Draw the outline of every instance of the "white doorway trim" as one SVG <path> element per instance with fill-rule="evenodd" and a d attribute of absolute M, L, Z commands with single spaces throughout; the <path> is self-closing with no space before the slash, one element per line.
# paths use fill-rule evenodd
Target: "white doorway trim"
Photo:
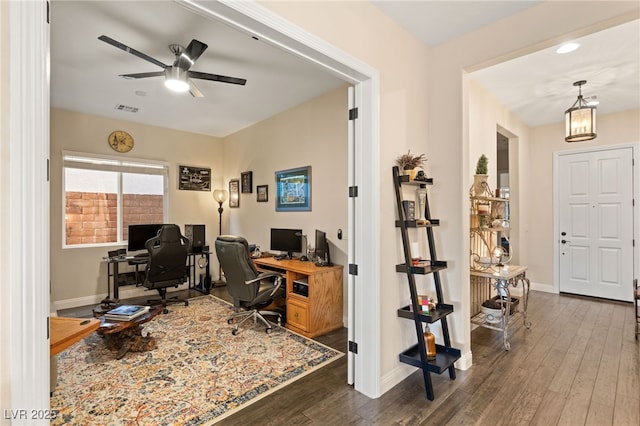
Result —
<path fill-rule="evenodd" d="M 49 407 L 49 341 L 48 332 L 49 300 L 49 169 L 49 45 L 48 4 L 42 1 L 0 2 L 1 53 L 0 66 L 2 76 L 0 156 L 2 160 L 2 181 L 1 209 L 0 284 L 0 317 L 1 357 L 0 374 L 2 378 L 1 403 L 5 420 L 14 415 L 15 423 L 36 424 L 32 412 L 46 412 Z"/>
<path fill-rule="evenodd" d="M 353 382 L 355 389 L 371 398 L 379 398 L 381 391 L 381 365 L 380 318 L 370 312 L 380 312 L 380 289 L 378 261 L 380 255 L 379 220 L 379 75 L 377 70 L 277 15 L 255 2 L 241 2 L 225 0 L 218 2 L 210 2 L 194 0 L 176 0 L 180 4 L 196 12 L 222 21 L 239 30 L 244 31 L 310 62 L 354 85 L 359 112 L 349 149 L 354 153 L 354 161 L 349 166 L 350 185 L 358 185 L 358 196 L 355 200 L 354 226 L 349 228 L 347 237 L 355 249 L 349 254 L 348 263 L 358 265 L 358 275 L 353 277 L 353 300 L 348 301 L 355 309 L 349 325 L 349 336 L 354 338 L 358 346 L 358 354 L 353 356 Z M 351 384 L 351 377 L 344 379 Z M 348 188 L 344 188 L 346 197 Z"/>
<path fill-rule="evenodd" d="M 559 197 L 559 193 L 558 189 L 560 184 L 558 180 L 559 174 L 559 160 L 560 156 L 564 155 L 586 153 L 611 150 L 612 149 L 631 148 L 633 161 L 637 166 L 640 153 L 640 143 L 632 143 L 628 144 L 605 145 L 589 148 L 581 148 L 569 150 L 557 151 L 553 152 L 553 238 L 557 241 L 557 237 L 560 233 L 559 226 L 560 220 Z M 635 201 L 633 209 L 633 232 L 635 243 L 633 250 L 634 267 L 634 278 L 640 277 L 640 262 L 638 258 L 640 239 L 640 210 L 637 200 L 640 200 L 640 173 L 637 172 L 637 167 L 634 167 L 633 174 L 633 197 Z M 560 272 L 559 255 L 560 251 L 558 242 L 554 240 L 553 249 L 553 275 L 554 279 L 553 286 L 553 293 L 560 293 Z"/>

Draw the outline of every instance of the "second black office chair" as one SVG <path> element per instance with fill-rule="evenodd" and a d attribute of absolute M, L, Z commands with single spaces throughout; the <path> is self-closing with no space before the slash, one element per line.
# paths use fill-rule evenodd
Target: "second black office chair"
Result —
<path fill-rule="evenodd" d="M 178 226 L 174 224 L 164 224 L 159 232 L 157 236 L 146 241 L 145 245 L 149 253 L 149 258 L 146 269 L 145 287 L 157 290 L 160 295 L 161 299 L 157 300 L 152 300 L 149 302 L 161 304 L 164 309 L 164 313 L 168 313 L 167 306 L 168 301 L 166 296 L 168 287 L 176 287 L 188 280 L 188 273 L 187 258 L 189 243 L 189 239 L 182 235 Z M 170 302 L 184 302 L 188 307 L 188 300 L 175 298 L 171 298 Z"/>
<path fill-rule="evenodd" d="M 242 318 L 234 327 L 231 334 L 236 335 L 241 324 L 250 319 L 255 322 L 260 321 L 266 326 L 266 332 L 269 333 L 273 330 L 271 324 L 262 315 L 276 315 L 279 326 L 281 322 L 281 314 L 274 311 L 263 311 L 259 310 L 269 305 L 275 298 L 284 296 L 281 274 L 274 272 L 258 273 L 250 257 L 248 242 L 243 237 L 227 235 L 222 235 L 217 238 L 215 243 L 216 253 L 227 282 L 227 289 L 233 300 L 236 313 L 228 318 L 228 323 L 232 324 L 236 318 Z"/>

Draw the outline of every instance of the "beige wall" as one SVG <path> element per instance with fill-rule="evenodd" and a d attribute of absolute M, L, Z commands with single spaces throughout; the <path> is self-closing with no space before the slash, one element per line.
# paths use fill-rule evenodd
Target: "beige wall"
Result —
<path fill-rule="evenodd" d="M 514 114 L 508 110 L 471 77 L 469 83 L 469 150 L 470 154 L 469 173 L 474 174 L 475 162 L 481 153 L 486 153 L 490 163 L 490 186 L 495 189 L 496 133 L 497 125 L 507 130 L 515 137 L 510 142 L 510 151 L 517 150 L 517 162 L 511 171 L 512 245 L 515 249 L 513 263 L 529 266 L 528 275 L 534 288 L 553 291 L 553 249 L 555 240 L 553 233 L 553 156 L 555 152 L 640 142 L 640 111 L 636 110 L 598 116 L 598 137 L 591 141 L 569 144 L 564 141 L 564 112 L 559 112 L 559 122 L 552 125 L 529 128 Z"/>
<path fill-rule="evenodd" d="M 368 2 L 267 2 L 262 4 L 380 71 L 380 171 L 380 251 L 379 272 L 381 287 L 380 312 L 372 311 L 372 315 L 379 315 L 382 341 L 381 366 L 385 390 L 394 385 L 413 369 L 398 362 L 398 352 L 415 344 L 415 328 L 412 322 L 397 317 L 397 309 L 407 304 L 409 299 L 409 291 L 405 276 L 395 272 L 395 265 L 402 262 L 402 246 L 398 231 L 394 226 L 396 218 L 395 203 L 391 170 L 398 156 L 410 149 L 412 153 L 426 153 L 427 159 L 426 170 L 429 175 L 433 167 L 437 167 L 433 150 L 428 149 L 427 134 L 428 116 L 427 112 L 428 50 L 425 46 Z M 436 239 L 438 246 L 442 239 L 441 228 L 450 229 L 447 209 L 441 204 L 432 203 L 432 216 L 443 219 L 446 224 L 438 229 Z M 423 294 L 435 294 L 431 277 L 418 277 Z M 439 175 L 433 175 L 436 180 L 433 191 L 449 191 L 450 185 Z M 444 278 L 445 293 L 448 293 L 449 281 Z"/>
<path fill-rule="evenodd" d="M 520 259 L 526 258 L 527 244 L 521 242 L 521 235 L 527 235 L 528 230 L 525 226 L 527 221 L 522 219 L 527 216 L 527 198 L 522 196 L 522 185 L 527 181 L 528 171 L 527 161 L 520 162 L 516 159 L 527 158 L 527 149 L 531 131 L 517 116 L 506 108 L 492 95 L 471 77 L 469 81 L 469 110 L 468 114 L 469 132 L 469 160 L 468 168 L 470 179 L 468 183 L 468 188 L 472 185 L 477 160 L 481 154 L 485 154 L 489 160 L 489 184 L 491 189 L 495 189 L 497 185 L 497 141 L 496 134 L 498 129 L 510 136 L 509 149 L 509 155 L 513 161 L 510 171 L 510 208 L 511 218 L 510 246 L 513 250 L 512 264 L 527 264 Z"/>
<path fill-rule="evenodd" d="M 181 191 L 177 189 L 176 166 L 180 164 L 208 167 L 212 167 L 212 186 L 217 187 L 223 183 L 223 159 L 224 149 L 222 140 L 213 137 L 104 118 L 57 109 L 51 109 L 51 210 L 50 214 L 51 232 L 51 276 L 52 300 L 58 303 L 58 308 L 96 303 L 107 293 L 106 264 L 100 260 L 113 246 L 62 249 L 63 220 L 62 215 L 62 173 L 61 156 L 63 150 L 155 160 L 168 162 L 170 166 L 169 185 L 169 222 L 178 224 L 184 231 L 184 223 L 205 224 L 208 243 L 217 235 L 218 225 L 217 205 L 213 200 L 211 192 Z M 115 129 L 126 130 L 135 138 L 135 148 L 127 154 L 117 154 L 107 145 L 107 136 Z M 211 272 L 218 266 L 214 258 Z"/>
<path fill-rule="evenodd" d="M 608 20 L 630 11 L 638 14 L 637 2 L 545 2 L 515 16 L 433 49 L 427 48 L 366 2 L 268 2 L 263 5 L 380 71 L 380 219 L 381 253 L 380 260 L 381 305 L 379 313 L 381 324 L 383 391 L 387 391 L 407 370 L 399 365 L 398 352 L 415 343 L 415 334 L 411 323 L 397 319 L 396 309 L 408 299 L 408 293 L 403 277 L 395 273 L 394 266 L 400 259 L 400 242 L 397 231 L 393 226 L 395 215 L 390 171 L 394 159 L 409 148 L 416 153 L 425 152 L 429 159 L 426 170 L 436 180 L 431 192 L 432 214 L 443 222 L 435 234 L 440 258 L 450 261 L 443 278 L 445 298 L 454 305 L 456 311 L 449 322 L 454 346 L 461 348 L 464 355 L 470 354 L 471 345 L 468 318 L 468 188 L 470 184 L 470 165 L 469 136 L 466 86 L 463 82 L 464 72 L 551 45 L 568 34 L 585 34 L 616 23 Z M 54 217 L 58 205 L 52 211 L 52 269 L 78 267 L 78 263 L 67 259 L 58 266 L 53 264 L 60 246 L 60 219 Z M 244 163 L 233 164 L 233 174 L 253 167 L 246 158 Z M 52 128 L 52 162 L 57 157 L 58 167 L 52 164 L 52 171 L 59 170 L 59 153 L 53 149 L 54 133 Z M 87 270 L 76 270 L 77 275 L 98 276 L 94 265 Z M 99 259 L 104 250 L 98 250 L 86 258 Z M 80 286 L 98 288 L 100 283 L 90 281 Z M 211 208 L 212 222 L 217 225 L 217 212 Z M 266 178 L 254 175 L 254 184 Z M 56 193 L 52 179 L 52 203 Z M 429 291 L 430 281 L 425 281 L 424 287 Z M 193 154 L 192 158 L 199 159 L 203 155 Z M 78 150 L 84 146 L 77 142 Z M 235 229 L 233 222 L 228 229 Z"/>
<path fill-rule="evenodd" d="M 530 227 L 531 231 L 527 236 L 526 245 L 530 247 L 530 251 L 527 261 L 531 271 L 532 281 L 544 285 L 553 286 L 553 262 L 554 244 L 558 238 L 553 233 L 553 155 L 557 152 L 590 148 L 601 146 L 640 143 L 640 110 L 632 110 L 618 113 L 597 116 L 597 138 L 591 141 L 570 144 L 564 141 L 564 122 L 552 125 L 533 128 L 529 161 L 532 165 L 529 186 L 522 189 L 529 199 L 530 219 Z"/>
<path fill-rule="evenodd" d="M 414 152 L 425 152 L 428 158 L 427 171 L 436 180 L 431 192 L 432 214 L 443 221 L 436 234 L 439 258 L 449 260 L 449 269 L 443 274 L 444 296 L 456 309 L 449 322 L 453 345 L 459 347 L 465 357 L 470 356 L 468 232 L 468 190 L 470 179 L 470 167 L 467 88 L 463 78 L 465 72 L 513 58 L 556 43 L 568 35 L 586 34 L 631 19 L 627 16 L 619 20 L 615 17 L 630 13 L 637 17 L 639 8 L 637 2 L 544 2 L 521 13 L 437 47 L 428 49 L 366 2 L 286 2 L 264 1 L 264 6 L 377 69 L 380 74 L 380 274 L 381 292 L 380 299 L 382 392 L 386 391 L 404 372 L 398 361 L 398 352 L 415 343 L 415 333 L 411 325 L 398 319 L 395 311 L 407 298 L 406 285 L 394 269 L 394 264 L 400 260 L 400 239 L 392 224 L 395 219 L 393 195 L 390 173 L 394 158 L 409 148 Z"/>
<path fill-rule="evenodd" d="M 348 230 L 347 213 L 347 169 L 347 90 L 345 86 L 254 125 L 225 138 L 225 182 L 234 178 L 240 178 L 240 172 L 253 171 L 253 194 L 240 194 L 240 208 L 229 208 L 226 202 L 223 215 L 228 223 L 225 232 L 244 236 L 251 243 L 258 244 L 264 252 L 269 250 L 271 227 L 302 229 L 313 247 L 316 229 L 325 231 L 330 242 L 332 261 L 337 264 L 344 265 L 344 300 L 346 305 L 347 240 L 337 240 L 337 230 L 342 229 L 345 238 Z M 312 210 L 308 212 L 275 212 L 275 171 L 311 165 L 312 197 Z M 256 185 L 268 185 L 269 202 L 256 202 Z M 346 318 L 346 306 L 344 312 Z"/>

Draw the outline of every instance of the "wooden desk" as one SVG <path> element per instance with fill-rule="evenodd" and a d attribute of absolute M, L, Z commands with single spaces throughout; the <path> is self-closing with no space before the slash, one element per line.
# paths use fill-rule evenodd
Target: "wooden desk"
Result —
<path fill-rule="evenodd" d="M 277 260 L 272 257 L 254 259 L 256 268 L 263 271 L 277 271 L 284 274 L 286 282 L 286 306 L 287 310 L 286 327 L 298 333 L 311 338 L 324 334 L 336 329 L 343 327 L 343 269 L 342 265 L 326 266 L 316 266 L 313 262 L 294 260 Z M 307 284 L 308 294 L 304 295 L 299 286 L 294 286 L 294 282 L 300 282 L 305 280 Z"/>
<path fill-rule="evenodd" d="M 111 310 L 119 301 L 119 287 L 126 284 L 121 283 L 121 279 L 128 274 L 133 274 L 133 280 L 127 284 L 143 285 L 144 281 L 144 267 L 141 272 L 138 267 L 145 266 L 148 262 L 148 256 L 137 257 L 135 256 L 119 256 L 115 257 L 104 257 L 101 259 L 107 263 L 107 297 L 101 302 Z M 187 260 L 189 287 L 206 294 L 210 294 L 211 280 L 209 264 L 211 251 L 204 251 L 199 253 L 188 252 Z M 200 285 L 196 267 L 198 264 L 198 256 L 202 257 L 206 259 L 205 274 L 203 278 L 204 282 Z M 135 272 L 123 273 L 119 271 L 119 265 L 125 262 L 130 265 L 135 266 Z M 113 282 L 113 299 L 111 299 L 111 286 Z"/>
<path fill-rule="evenodd" d="M 73 318 L 61 317 L 50 317 L 50 356 L 54 356 L 90 334 L 100 326 L 100 320 L 96 319 Z"/>

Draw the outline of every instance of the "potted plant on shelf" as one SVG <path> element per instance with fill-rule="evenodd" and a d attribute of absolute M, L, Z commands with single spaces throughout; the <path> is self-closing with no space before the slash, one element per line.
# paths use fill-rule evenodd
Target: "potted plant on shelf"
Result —
<path fill-rule="evenodd" d="M 488 174 L 488 160 L 486 156 L 482 154 L 477 161 L 476 170 L 474 177 L 474 181 L 473 192 L 475 196 L 481 196 L 486 194 L 484 193 L 490 193 L 487 182 Z"/>
<path fill-rule="evenodd" d="M 413 180 L 415 175 L 415 169 L 422 166 L 426 160 L 425 154 L 416 155 L 412 155 L 409 150 L 407 153 L 402 155 L 396 159 L 396 163 L 404 175 L 408 175 L 410 180 Z"/>

